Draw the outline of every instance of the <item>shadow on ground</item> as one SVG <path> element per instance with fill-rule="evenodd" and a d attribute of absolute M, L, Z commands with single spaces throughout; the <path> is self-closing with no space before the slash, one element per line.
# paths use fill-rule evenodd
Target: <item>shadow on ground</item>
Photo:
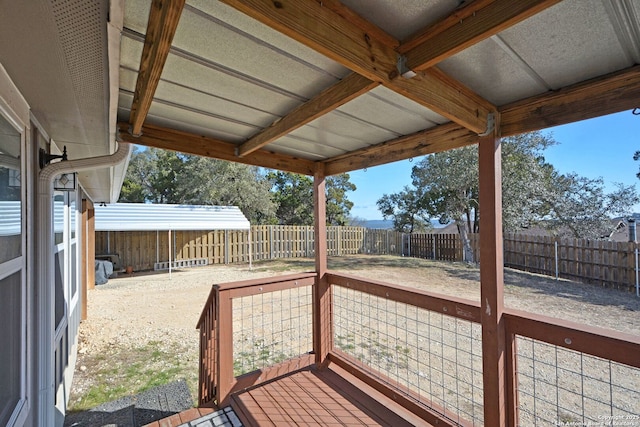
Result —
<path fill-rule="evenodd" d="M 98 427 L 102 426 L 133 427 L 138 427 L 192 408 L 193 404 L 186 380 L 182 380 L 154 388 L 134 396 L 130 396 L 106 403 L 87 411 L 73 412 L 66 415 L 64 427 Z"/>

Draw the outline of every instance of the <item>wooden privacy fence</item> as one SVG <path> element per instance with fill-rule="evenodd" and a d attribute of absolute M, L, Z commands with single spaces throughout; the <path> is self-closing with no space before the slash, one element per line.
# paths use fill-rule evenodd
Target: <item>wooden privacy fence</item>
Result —
<path fill-rule="evenodd" d="M 566 238 L 558 238 L 551 236 L 534 236 L 515 233 L 504 233 L 504 266 L 512 268 L 550 276 L 623 289 L 629 291 L 637 289 L 638 278 L 637 273 L 638 253 L 638 244 L 630 242 L 613 242 L 609 241 Z M 405 239 L 405 255 L 421 258 L 450 261 L 463 261 L 462 241 L 458 234 L 412 234 L 410 239 Z M 475 262 L 479 262 L 479 235 L 469 234 Z"/>
<path fill-rule="evenodd" d="M 630 290 L 636 289 L 637 244 L 626 242 L 612 242 L 596 240 L 556 238 L 549 236 L 532 236 L 520 234 L 506 233 L 504 237 L 504 266 L 545 275 Z M 314 257 L 314 229 L 310 226 L 288 226 L 269 225 L 251 227 L 251 237 L 246 230 L 184 231 L 172 231 L 172 261 L 205 260 L 207 264 L 249 263 L 250 254 L 252 260 Z M 328 255 L 335 256 L 358 254 L 398 255 L 445 261 L 464 261 L 463 249 L 459 234 L 405 234 L 389 230 L 327 226 L 327 240 Z M 153 269 L 155 263 L 169 261 L 169 236 L 167 231 L 152 232 L 96 232 L 96 254 L 118 254 L 123 266 L 130 265 L 137 271 Z M 479 235 L 469 234 L 475 262 L 479 261 Z"/>
<path fill-rule="evenodd" d="M 458 234 L 420 234 L 416 233 L 405 236 L 404 243 L 404 255 L 420 258 L 454 262 L 459 261 L 464 261 L 464 254 L 462 242 Z M 479 262 L 479 239 L 477 234 L 470 234 L 469 237 L 474 259 L 469 261 Z"/>
<path fill-rule="evenodd" d="M 180 231 L 171 231 L 171 257 L 172 261 L 201 260 L 206 259 L 206 264 L 223 264 L 249 262 L 250 254 L 252 260 L 310 257 L 314 257 L 314 230 L 312 226 L 289 226 L 268 225 L 264 226 L 252 226 L 250 236 L 248 230 Z M 169 263 L 169 231 L 113 232 L 96 232 L 96 255 L 118 254 L 123 266 L 132 266 L 136 271 L 153 270 L 156 263 Z M 403 234 L 389 230 L 368 229 L 363 227 L 348 227 L 328 226 L 327 231 L 328 256 L 339 256 L 363 253 L 370 254 L 388 254 L 403 255 Z"/>
<path fill-rule="evenodd" d="M 504 237 L 504 262 L 506 266 L 522 270 L 556 277 L 618 288 L 630 291 L 636 289 L 637 280 L 638 244 L 631 242 L 615 242 L 609 241 L 566 238 L 556 238 L 549 236 L 532 236 L 510 233 L 506 233 Z"/>

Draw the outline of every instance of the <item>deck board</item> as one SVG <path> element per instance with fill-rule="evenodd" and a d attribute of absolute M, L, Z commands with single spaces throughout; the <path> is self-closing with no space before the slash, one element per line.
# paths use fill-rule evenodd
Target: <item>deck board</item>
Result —
<path fill-rule="evenodd" d="M 377 426 L 398 427 L 421 426 L 431 426 L 426 422 L 412 414 L 390 399 L 377 392 L 343 370 L 335 366 L 324 370 L 309 369 L 298 371 L 232 395 L 231 405 L 245 427 L 298 426 Z"/>

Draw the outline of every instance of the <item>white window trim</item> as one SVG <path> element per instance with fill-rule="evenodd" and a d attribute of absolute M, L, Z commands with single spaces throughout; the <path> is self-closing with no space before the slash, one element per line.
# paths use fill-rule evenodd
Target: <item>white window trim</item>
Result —
<path fill-rule="evenodd" d="M 0 280 L 20 271 L 21 289 L 21 363 L 20 372 L 21 382 L 19 399 L 8 422 L 8 426 L 20 425 L 24 423 L 29 413 L 30 377 L 27 369 L 30 363 L 30 357 L 28 353 L 27 314 L 29 306 L 28 302 L 27 271 L 26 261 L 27 257 L 25 253 L 28 249 L 27 234 L 27 177 L 28 173 L 27 166 L 27 136 L 30 129 L 12 107 L 22 107 L 28 118 L 28 106 L 13 85 L 0 63 L 0 116 L 11 124 L 20 135 L 21 168 L 20 172 L 21 186 L 21 256 L 0 264 Z"/>

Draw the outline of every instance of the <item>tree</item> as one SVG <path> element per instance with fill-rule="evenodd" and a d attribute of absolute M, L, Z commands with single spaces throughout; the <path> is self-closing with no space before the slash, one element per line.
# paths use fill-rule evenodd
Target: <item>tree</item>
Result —
<path fill-rule="evenodd" d="M 513 231 L 539 224 L 547 227 L 557 234 L 570 232 L 576 237 L 600 237 L 610 224 L 611 216 L 627 212 L 639 200 L 635 188 L 621 186 L 616 192 L 605 194 L 603 180 L 590 180 L 573 174 L 562 175 L 546 162 L 543 155 L 544 150 L 557 142 L 551 137 L 538 132 L 532 132 L 502 139 L 503 228 L 507 231 Z M 478 196 L 478 154 L 476 145 L 427 156 L 412 169 L 414 191 L 406 188 L 401 192 L 390 196 L 385 195 L 377 202 L 383 214 L 392 212 L 395 217 L 418 215 L 438 217 L 441 223 L 455 222 L 464 245 L 466 259 L 471 260 L 472 254 L 467 233 L 478 231 L 481 223 Z"/>
<path fill-rule="evenodd" d="M 276 215 L 280 224 L 295 225 L 313 225 L 314 218 L 313 203 L 313 182 L 311 178 L 304 175 L 278 171 L 268 173 L 268 177 L 272 184 L 273 199 L 276 206 Z"/>
<path fill-rule="evenodd" d="M 275 171 L 267 174 L 272 183 L 273 199 L 277 207 L 276 215 L 280 224 L 297 225 L 312 225 L 314 220 L 313 197 L 313 180 L 308 176 L 287 172 Z M 326 200 L 326 224 L 331 225 L 345 225 L 349 223 L 349 214 L 353 204 L 347 197 L 346 192 L 355 191 L 356 186 L 349 181 L 350 177 L 347 173 L 326 178 L 325 192 Z"/>
<path fill-rule="evenodd" d="M 391 218 L 393 222 L 394 229 L 403 233 L 424 232 L 432 228 L 430 220 L 434 210 L 424 206 L 424 202 L 428 199 L 420 196 L 416 190 L 405 186 L 403 190 L 399 193 L 389 195 L 385 195 L 377 201 L 378 208 L 382 214 L 384 220 Z"/>
<path fill-rule="evenodd" d="M 621 184 L 615 184 L 617 189 L 610 193 L 605 193 L 604 183 L 602 179 L 590 179 L 573 174 L 561 175 L 554 171 L 553 177 L 554 191 L 550 192 L 545 202 L 548 207 L 548 213 L 543 224 L 556 234 L 580 238 L 597 239 L 609 236 L 612 231 L 611 218 L 629 215 L 634 204 L 640 203 L 640 198 L 634 187 Z"/>
<path fill-rule="evenodd" d="M 346 195 L 347 191 L 356 191 L 356 186 L 349 181 L 350 177 L 347 173 L 326 177 L 326 220 L 328 225 L 344 226 L 348 224 L 349 220 L 349 213 L 353 206 L 353 202 L 349 201 Z"/>
<path fill-rule="evenodd" d="M 152 148 L 141 150 L 136 146 L 131 157 L 124 182 L 119 201 L 124 202 L 135 202 L 168 203 L 173 204 L 182 203 L 184 198 L 185 180 L 189 179 L 185 176 L 184 165 L 189 157 L 177 152 Z"/>
<path fill-rule="evenodd" d="M 238 206 L 251 223 L 262 224 L 272 224 L 276 222 L 276 206 L 271 197 L 270 189 L 271 185 L 263 170 L 254 166 L 197 156 L 191 156 L 185 167 L 186 174 L 191 177 L 188 188 L 182 193 L 186 196 L 183 203 L 209 205 L 221 205 Z"/>
<path fill-rule="evenodd" d="M 141 150 L 136 147 L 130 161 L 119 201 L 123 202 L 213 205 L 231 205 L 238 206 L 252 223 L 262 224 L 275 222 L 275 207 L 271 199 L 270 183 L 259 168 L 225 161 L 152 148 Z"/>

